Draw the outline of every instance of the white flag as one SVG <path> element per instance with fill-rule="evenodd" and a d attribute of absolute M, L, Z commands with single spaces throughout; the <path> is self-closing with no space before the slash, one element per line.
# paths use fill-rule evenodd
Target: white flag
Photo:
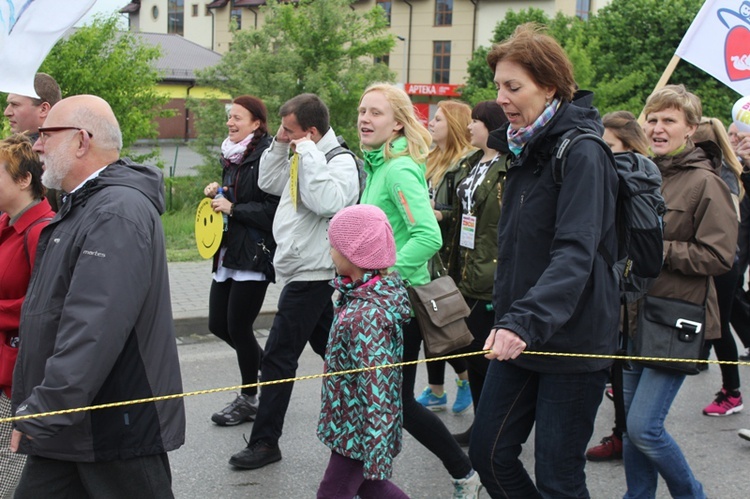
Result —
<path fill-rule="evenodd" d="M 745 0 L 707 0 L 697 15 L 676 51 L 676 55 L 705 71 L 743 96 L 750 95 L 750 2 Z"/>
<path fill-rule="evenodd" d="M 65 32 L 87 12 L 96 0 L 0 0 L 0 91 L 32 97 L 37 97 L 33 84 L 35 75 L 48 53 Z"/>

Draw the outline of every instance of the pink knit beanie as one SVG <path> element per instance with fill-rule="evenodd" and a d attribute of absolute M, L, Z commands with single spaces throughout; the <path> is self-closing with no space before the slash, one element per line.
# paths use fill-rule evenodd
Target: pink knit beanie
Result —
<path fill-rule="evenodd" d="M 329 222 L 328 235 L 331 246 L 359 268 L 367 270 L 376 270 L 383 269 L 393 266 L 396 260 L 396 249 L 392 228 L 384 212 L 376 206 L 362 204 L 347 207 L 338 212 Z"/>

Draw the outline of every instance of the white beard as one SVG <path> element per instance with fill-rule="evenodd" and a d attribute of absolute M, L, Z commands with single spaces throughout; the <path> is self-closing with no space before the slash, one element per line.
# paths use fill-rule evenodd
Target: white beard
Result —
<path fill-rule="evenodd" d="M 68 175 L 72 168 L 72 162 L 57 157 L 53 154 L 48 153 L 44 155 L 44 171 L 41 178 L 43 185 L 49 189 L 62 190 L 62 185 L 63 181 Z"/>

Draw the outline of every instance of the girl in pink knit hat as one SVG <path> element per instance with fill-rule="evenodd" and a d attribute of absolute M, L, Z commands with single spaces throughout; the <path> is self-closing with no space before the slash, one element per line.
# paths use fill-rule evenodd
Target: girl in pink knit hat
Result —
<path fill-rule="evenodd" d="M 406 289 L 398 273 L 389 273 L 387 269 L 396 263 L 396 249 L 392 229 L 385 214 L 380 208 L 370 205 L 355 205 L 343 209 L 331 219 L 328 232 L 332 258 L 339 276 L 331 283 L 340 294 L 335 303 L 334 319 L 325 355 L 324 372 L 332 373 L 366 367 L 374 367 L 401 362 L 403 350 L 402 325 L 410 319 L 410 308 Z M 321 441 L 332 450 L 331 458 L 317 494 L 318 499 L 385 498 L 408 498 L 406 494 L 390 481 L 393 460 L 400 450 L 402 429 L 401 398 L 402 368 L 385 368 L 323 378 L 322 405 L 317 434 Z"/>

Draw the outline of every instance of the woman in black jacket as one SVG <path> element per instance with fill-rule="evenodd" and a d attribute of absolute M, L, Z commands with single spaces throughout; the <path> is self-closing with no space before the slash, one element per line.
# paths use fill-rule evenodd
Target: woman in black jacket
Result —
<path fill-rule="evenodd" d="M 213 267 L 214 276 L 209 297 L 209 330 L 236 350 L 243 385 L 257 383 L 261 352 L 253 331 L 253 324 L 262 306 L 269 283 L 274 281 L 273 258 L 275 244 L 272 234 L 272 223 L 280 198 L 269 194 L 258 188 L 258 168 L 261 155 L 270 145 L 271 139 L 267 132 L 267 111 L 263 102 L 255 97 L 247 95 L 235 98 L 228 114 L 228 136 L 221 145 L 223 199 L 215 197 L 220 185 L 214 181 L 203 190 L 207 197 L 213 198 L 212 209 L 228 216 L 228 222 L 220 248 L 214 258 Z M 257 410 L 257 388 L 243 388 L 236 399 L 222 410 L 212 415 L 212 421 L 221 426 L 231 426 L 253 420 Z"/>
<path fill-rule="evenodd" d="M 587 92 L 577 92 L 570 61 L 556 41 L 531 24 L 519 26 L 513 36 L 490 51 L 488 59 L 498 91 L 497 101 L 510 123 L 489 135 L 488 146 L 509 155 L 498 233 L 498 257 L 493 298 L 495 319 L 484 346 L 491 360 L 476 413 L 469 455 L 490 497 L 588 497 L 584 473 L 586 445 L 590 439 L 611 361 L 599 358 L 564 357 L 558 354 L 612 354 L 616 351 L 619 293 L 616 276 L 599 249 L 616 254 L 615 206 L 618 177 L 605 149 L 594 140 L 581 140 L 570 147 L 561 183 L 553 175 L 555 160 L 552 150 L 563 133 L 579 127 L 603 132 L 598 111 L 591 106 L 592 96 Z M 523 444 L 535 426 L 535 484 L 519 459 Z M 550 355 L 533 355 L 529 351 L 546 353 Z"/>

